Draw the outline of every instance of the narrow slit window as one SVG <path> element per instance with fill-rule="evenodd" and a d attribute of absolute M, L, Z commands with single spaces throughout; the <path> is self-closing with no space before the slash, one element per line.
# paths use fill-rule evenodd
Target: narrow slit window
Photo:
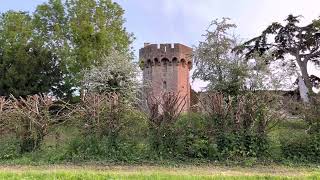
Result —
<path fill-rule="evenodd" d="M 165 81 L 163 81 L 163 89 L 167 90 L 167 82 Z"/>

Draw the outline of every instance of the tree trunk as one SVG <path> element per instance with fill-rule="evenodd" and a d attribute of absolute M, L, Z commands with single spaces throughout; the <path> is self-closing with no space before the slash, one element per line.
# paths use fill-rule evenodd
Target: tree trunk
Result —
<path fill-rule="evenodd" d="M 300 75 L 298 78 L 298 83 L 299 93 L 301 98 L 304 103 L 309 103 L 308 88 L 307 88 L 303 79 Z"/>
<path fill-rule="evenodd" d="M 309 103 L 310 96 L 313 92 L 312 88 L 312 84 L 309 77 L 307 70 L 307 60 L 301 61 L 301 57 L 297 58 L 297 61 L 301 71 L 301 76 L 299 76 L 299 83 L 298 81 L 299 88 L 299 92 L 302 99 L 304 103 Z"/>

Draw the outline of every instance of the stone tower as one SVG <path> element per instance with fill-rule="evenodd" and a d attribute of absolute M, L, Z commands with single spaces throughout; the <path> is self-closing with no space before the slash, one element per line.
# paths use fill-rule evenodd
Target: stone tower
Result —
<path fill-rule="evenodd" d="M 163 92 L 172 92 L 179 93 L 181 97 L 186 97 L 186 104 L 183 111 L 188 111 L 190 107 L 190 91 L 189 72 L 192 67 L 192 48 L 186 46 L 181 44 L 174 44 L 174 47 L 170 44 L 159 44 L 161 45 L 145 43 L 143 48 L 141 48 L 139 52 L 141 67 L 143 71 L 143 78 L 144 84 L 148 84 L 147 88 L 145 88 L 145 94 L 153 94 L 153 96 L 160 97 Z"/>

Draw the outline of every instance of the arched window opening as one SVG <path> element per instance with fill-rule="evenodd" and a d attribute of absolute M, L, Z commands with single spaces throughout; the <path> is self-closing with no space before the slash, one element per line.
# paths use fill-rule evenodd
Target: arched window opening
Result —
<path fill-rule="evenodd" d="M 192 62 L 190 61 L 186 64 L 188 64 L 188 68 L 191 69 L 192 67 Z"/>
<path fill-rule="evenodd" d="M 172 64 L 174 65 L 178 65 L 178 60 L 175 56 L 172 60 Z"/>
<path fill-rule="evenodd" d="M 156 65 L 160 66 L 160 62 L 158 58 L 156 58 L 154 59 L 155 65 Z"/>
<path fill-rule="evenodd" d="M 148 59 L 146 64 L 146 68 L 152 67 L 151 66 L 151 59 Z"/>
<path fill-rule="evenodd" d="M 181 59 L 181 63 L 183 68 L 185 68 L 186 64 L 186 63 L 185 59 Z"/>
<path fill-rule="evenodd" d="M 161 61 L 161 62 L 163 66 L 163 73 L 167 73 L 168 68 L 169 60 L 165 58 L 164 57 Z"/>

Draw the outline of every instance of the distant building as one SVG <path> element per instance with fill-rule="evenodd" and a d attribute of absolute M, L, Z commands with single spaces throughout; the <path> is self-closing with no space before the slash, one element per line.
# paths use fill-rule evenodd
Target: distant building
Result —
<path fill-rule="evenodd" d="M 178 93 L 182 97 L 186 97 L 186 104 L 184 107 L 183 111 L 189 111 L 190 107 L 190 94 L 191 88 L 189 80 L 189 72 L 192 67 L 192 48 L 181 44 L 177 44 L 177 43 L 172 46 L 171 44 L 159 44 L 161 45 L 145 43 L 143 48 L 141 48 L 139 52 L 141 67 L 143 71 L 144 92 L 146 97 L 151 95 L 155 97 L 161 97 L 164 92 L 169 92 Z"/>

